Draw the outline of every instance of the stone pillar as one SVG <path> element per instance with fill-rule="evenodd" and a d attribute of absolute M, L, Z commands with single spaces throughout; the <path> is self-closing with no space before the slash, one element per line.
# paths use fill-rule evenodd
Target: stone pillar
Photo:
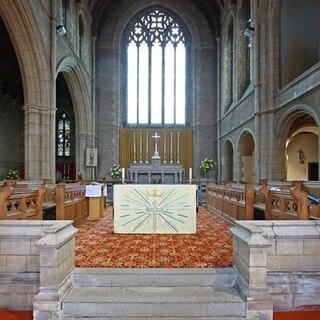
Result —
<path fill-rule="evenodd" d="M 25 115 L 25 177 L 29 180 L 36 179 L 40 179 L 41 146 L 41 132 L 40 128 L 41 120 L 41 106 L 31 105 L 24 105 Z"/>
<path fill-rule="evenodd" d="M 69 277 L 75 265 L 75 236 L 78 230 L 73 227 L 73 221 L 60 221 L 44 230 L 45 236 L 39 240 L 36 245 L 39 249 L 40 261 L 40 291 L 35 297 L 33 305 L 33 312 L 34 320 L 38 320 L 59 319 L 61 312 L 61 302 L 66 293 L 70 290 L 71 284 Z"/>
<path fill-rule="evenodd" d="M 246 319 L 256 319 L 273 320 L 273 304 L 272 299 L 268 292 L 267 285 L 267 252 L 271 244 L 267 239 L 263 237 L 263 230 L 255 226 L 253 222 L 236 221 L 236 226 L 231 230 L 234 238 L 233 243 L 234 256 L 233 257 L 233 265 L 238 274 L 238 279 L 236 285 L 238 290 L 246 302 L 247 314 Z"/>
<path fill-rule="evenodd" d="M 51 162 L 55 162 L 55 158 L 52 158 L 52 149 L 55 155 L 55 144 L 53 149 L 52 147 L 51 140 L 51 129 L 53 125 L 55 129 L 55 117 L 51 117 L 55 112 L 55 110 L 43 106 L 35 105 L 24 105 L 25 115 L 25 177 L 27 180 L 48 179 L 52 179 L 51 168 Z"/>

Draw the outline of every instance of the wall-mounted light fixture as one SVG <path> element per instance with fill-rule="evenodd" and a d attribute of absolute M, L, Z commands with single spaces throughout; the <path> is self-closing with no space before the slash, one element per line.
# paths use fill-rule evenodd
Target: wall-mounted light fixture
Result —
<path fill-rule="evenodd" d="M 254 28 L 250 26 L 246 28 L 244 32 L 244 34 L 245 36 L 250 38 L 251 37 L 254 35 Z"/>
<path fill-rule="evenodd" d="M 304 164 L 304 160 L 305 158 L 304 153 L 302 149 L 300 149 L 296 152 L 298 152 L 299 158 L 299 162 L 302 164 Z"/>
<path fill-rule="evenodd" d="M 59 36 L 63 36 L 65 35 L 67 31 L 65 27 L 63 26 L 65 25 L 59 25 L 56 27 L 56 31 Z"/>

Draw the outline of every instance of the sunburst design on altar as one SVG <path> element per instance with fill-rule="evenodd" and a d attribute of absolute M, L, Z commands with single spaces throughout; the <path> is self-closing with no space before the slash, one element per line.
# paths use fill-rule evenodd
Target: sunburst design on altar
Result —
<path fill-rule="evenodd" d="M 118 186 L 125 192 L 118 192 L 118 202 L 115 196 L 115 210 L 117 213 L 115 216 L 115 233 L 196 233 L 195 220 L 196 216 L 195 197 L 195 188 L 183 188 L 175 186 L 151 187 L 153 186 L 137 186 L 133 187 L 127 186 Z"/>

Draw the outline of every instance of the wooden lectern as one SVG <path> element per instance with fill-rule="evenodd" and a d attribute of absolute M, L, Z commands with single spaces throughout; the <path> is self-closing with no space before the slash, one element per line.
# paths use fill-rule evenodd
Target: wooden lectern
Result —
<path fill-rule="evenodd" d="M 87 185 L 86 188 L 86 197 L 89 197 L 89 215 L 88 219 L 98 219 L 103 216 L 104 212 L 104 196 L 102 191 L 103 185 L 97 184 L 99 185 Z"/>

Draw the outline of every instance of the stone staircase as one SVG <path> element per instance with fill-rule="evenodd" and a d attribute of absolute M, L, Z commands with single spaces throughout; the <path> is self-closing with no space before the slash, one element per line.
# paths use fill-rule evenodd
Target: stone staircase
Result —
<path fill-rule="evenodd" d="M 175 319 L 230 320 L 245 319 L 245 304 L 234 288 L 236 276 L 233 268 L 209 269 L 205 268 L 197 269 L 129 269 L 113 268 L 109 269 L 91 268 L 79 268 L 74 270 L 71 277 L 74 286 L 62 302 L 62 319 L 71 320 L 77 320 L 81 319 L 94 320 L 129 319 L 127 320 L 158 319 L 166 320 Z"/>

